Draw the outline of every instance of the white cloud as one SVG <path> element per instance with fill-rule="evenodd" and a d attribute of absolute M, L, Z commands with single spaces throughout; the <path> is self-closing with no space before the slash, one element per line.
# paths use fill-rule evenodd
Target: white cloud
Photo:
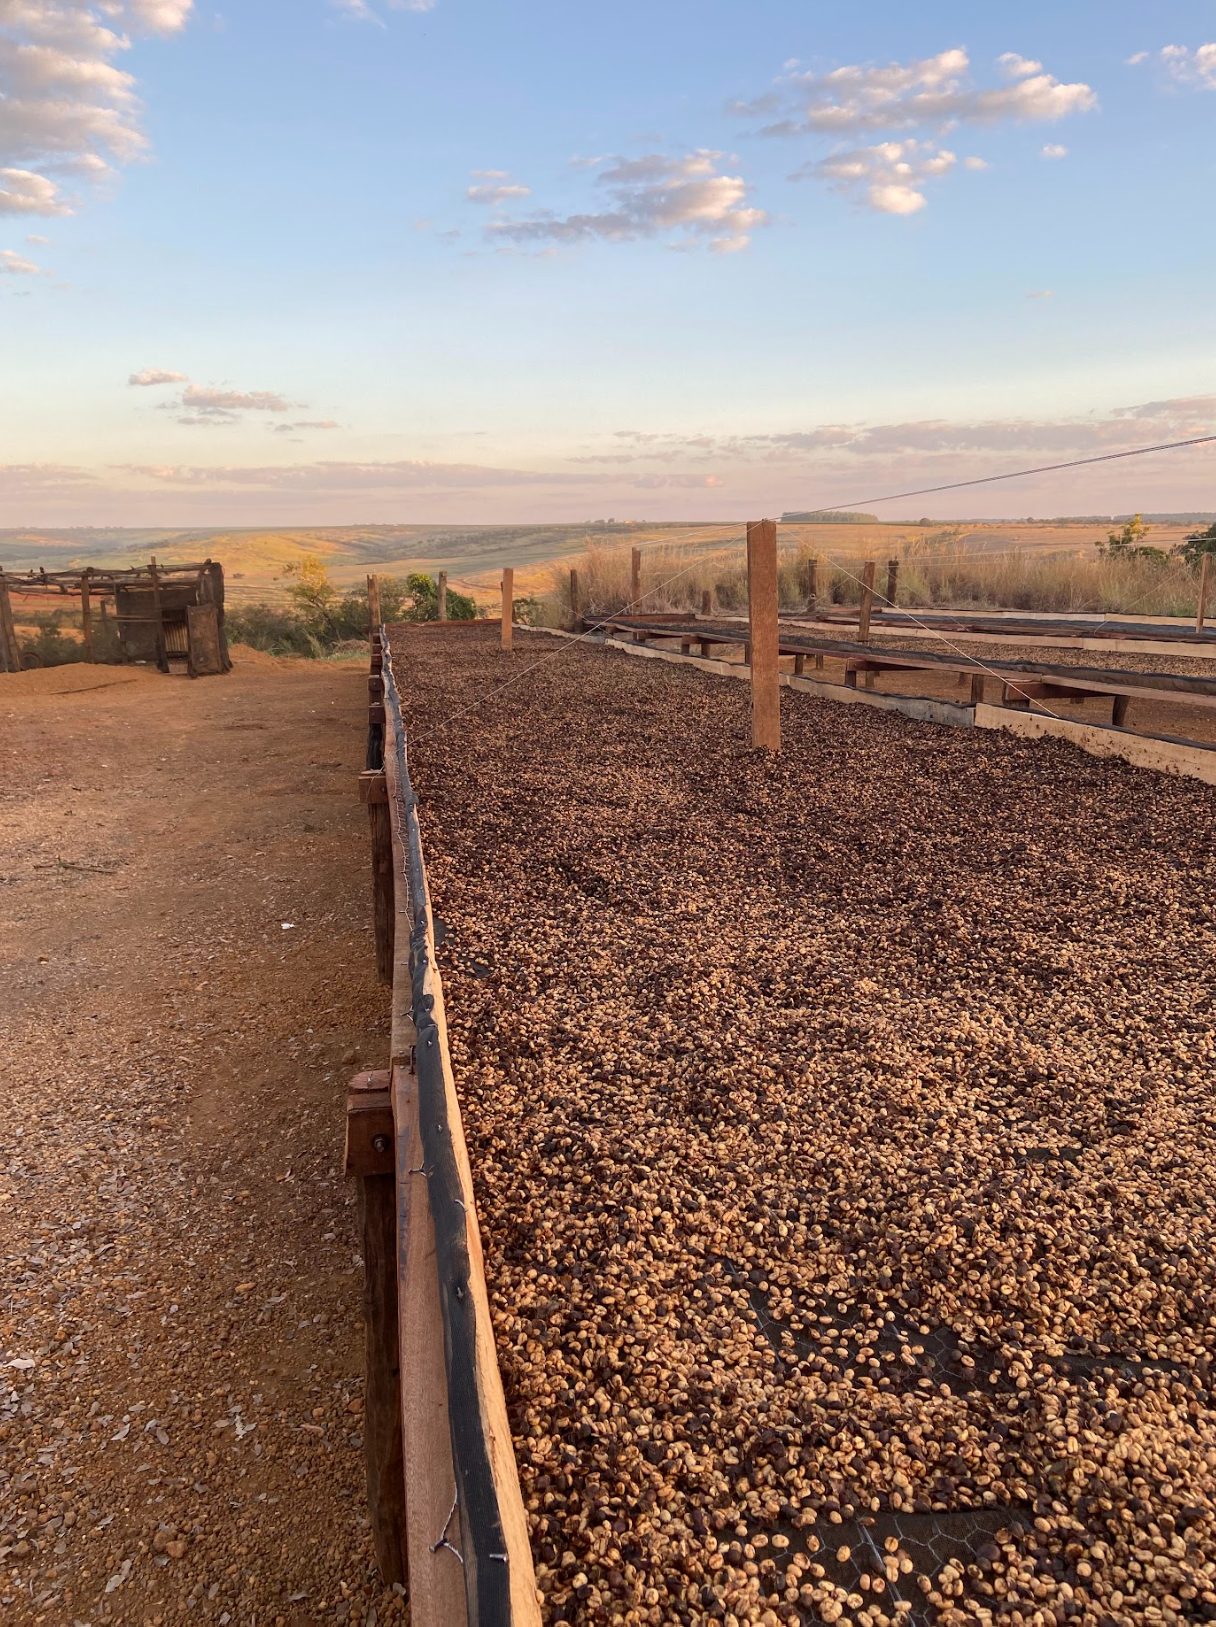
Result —
<path fill-rule="evenodd" d="M 1068 148 L 1062 144 L 1048 143 L 1041 148 L 1040 157 L 1052 160 L 1058 160 L 1067 156 Z"/>
<path fill-rule="evenodd" d="M 679 475 L 649 474 L 638 478 L 632 483 L 636 488 L 643 489 L 680 488 L 687 489 L 719 489 L 725 486 L 725 480 L 715 475 Z"/>
<path fill-rule="evenodd" d="M 432 490 L 475 490 L 498 487 L 569 486 L 603 482 L 611 478 L 564 471 L 526 470 L 420 460 L 404 460 L 387 462 L 324 461 L 306 464 L 261 466 L 223 465 L 199 466 L 124 466 L 128 472 L 154 480 L 159 484 L 181 488 L 220 487 L 298 492 Z"/>
<path fill-rule="evenodd" d="M 1048 300 L 1055 297 L 1055 291 L 1051 289 L 1036 290 L 1028 291 L 1026 298 L 1036 300 Z"/>
<path fill-rule="evenodd" d="M 242 411 L 268 412 L 277 413 L 289 411 L 294 405 L 277 392 L 269 391 L 244 392 L 190 384 L 182 394 L 180 406 L 202 416 L 232 416 Z"/>
<path fill-rule="evenodd" d="M 747 116 L 783 114 L 759 132 L 771 137 L 846 136 L 872 132 L 925 131 L 925 135 L 888 140 L 869 147 L 847 147 L 798 171 L 798 177 L 817 176 L 840 189 L 843 182 L 862 189 L 871 206 L 890 213 L 910 214 L 925 206 L 920 182 L 943 170 L 925 167 L 934 162 L 934 139 L 961 125 L 992 126 L 1007 122 L 1050 122 L 1097 108 L 1096 93 L 1085 83 L 1064 84 L 1044 70 L 1041 63 L 1010 52 L 997 59 L 1004 84 L 986 87 L 975 84 L 967 51 L 957 47 L 928 58 L 885 66 L 851 65 L 820 73 L 796 70 L 784 73 L 769 92 L 751 102 L 734 103 L 734 111 Z M 986 169 L 985 159 L 972 155 L 962 160 L 966 170 Z"/>
<path fill-rule="evenodd" d="M 0 213 L 66 214 L 71 207 L 60 195 L 61 176 L 101 179 L 117 164 L 140 158 L 147 150 L 134 77 L 116 65 L 135 33 L 166 36 L 183 29 L 193 7 L 190 0 L 19 0 L 0 0 L 0 163 L 10 166 L 0 170 Z"/>
<path fill-rule="evenodd" d="M 330 0 L 334 9 L 355 19 L 372 22 L 380 27 L 384 26 L 383 21 L 367 0 Z M 389 10 L 427 13 L 434 8 L 435 0 L 382 0 Z"/>
<path fill-rule="evenodd" d="M 1025 58 L 1014 52 L 1007 52 L 998 57 L 997 62 L 1008 78 L 1015 80 L 1043 73 L 1043 66 L 1041 62 Z"/>
<path fill-rule="evenodd" d="M 1207 90 L 1216 90 L 1216 41 L 1198 46 L 1193 50 L 1177 45 L 1167 45 L 1160 51 L 1160 59 L 1170 76 L 1179 83 L 1189 87 Z"/>
<path fill-rule="evenodd" d="M 817 178 L 827 182 L 839 191 L 862 193 L 870 207 L 880 212 L 905 215 L 917 212 L 925 206 L 927 200 L 921 188 L 926 182 L 949 173 L 958 161 L 955 154 L 932 144 L 908 140 L 881 143 L 874 146 L 835 153 L 820 161 L 803 166 L 791 179 Z"/>
<path fill-rule="evenodd" d="M 40 246 L 46 246 L 50 244 L 50 239 L 41 235 L 31 234 L 26 236 L 25 241 L 31 245 Z"/>
<path fill-rule="evenodd" d="M 301 430 L 333 430 L 341 427 L 338 421 L 330 420 L 304 420 L 270 426 L 275 433 L 290 433 Z"/>
<path fill-rule="evenodd" d="M 11 250 L 1 250 L 0 255 L 0 274 L 15 275 L 35 275 L 42 274 L 42 268 L 30 261 L 23 258 Z"/>
<path fill-rule="evenodd" d="M 512 199 L 531 196 L 531 188 L 512 180 L 509 172 L 497 170 L 474 170 L 472 174 L 474 183 L 466 191 L 466 200 L 483 205 L 497 205 Z"/>
<path fill-rule="evenodd" d="M 70 209 L 60 200 L 56 184 L 46 177 L 24 169 L 0 167 L 0 214 L 33 214 L 41 216 L 70 214 Z M 0 118 L 4 112 L 0 101 Z"/>
<path fill-rule="evenodd" d="M 179 372 L 150 368 L 146 368 L 137 373 L 132 373 L 128 379 L 128 386 L 154 386 L 187 382 L 187 375 Z"/>
<path fill-rule="evenodd" d="M 492 240 L 523 245 L 566 244 L 595 241 L 622 242 L 670 235 L 676 247 L 706 245 L 716 253 L 733 253 L 747 246 L 752 230 L 768 222 L 766 213 L 748 204 L 749 185 L 740 177 L 718 172 L 722 153 L 703 149 L 681 158 L 654 152 L 632 160 L 617 155 L 593 161 L 581 161 L 578 167 L 602 166 L 596 180 L 608 195 L 609 207 L 564 215 L 542 210 L 526 218 L 495 220 L 485 228 Z"/>
<path fill-rule="evenodd" d="M 763 134 L 792 135 L 811 132 L 833 134 L 957 124 L 992 125 L 1007 121 L 1054 121 L 1072 114 L 1091 111 L 1098 105 L 1094 91 L 1084 83 L 1064 84 L 1026 59 L 1015 59 L 1025 72 L 1008 85 L 978 89 L 969 77 L 970 61 L 965 49 L 951 49 L 931 58 L 883 67 L 854 65 L 821 74 L 796 72 L 778 81 L 779 90 L 751 104 L 736 104 L 736 110 L 745 114 L 784 105 L 792 116 L 767 127 Z M 1007 69 L 1010 58 L 1000 59 Z"/>
<path fill-rule="evenodd" d="M 1133 66 L 1140 65 L 1148 60 L 1150 53 L 1147 51 L 1140 51 L 1126 59 L 1126 65 Z"/>

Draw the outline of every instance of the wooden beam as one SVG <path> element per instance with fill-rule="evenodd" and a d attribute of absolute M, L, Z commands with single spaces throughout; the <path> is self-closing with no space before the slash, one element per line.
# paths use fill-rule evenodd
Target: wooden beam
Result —
<path fill-rule="evenodd" d="M 357 1178 L 358 1206 L 364 1267 L 363 1311 L 364 1315 L 365 1389 L 362 1427 L 370 1523 L 378 1569 L 384 1586 L 406 1583 L 408 1546 L 405 1495 L 406 1490 L 401 1420 L 401 1382 L 397 1258 L 396 1174 L 377 1174 Z"/>
<path fill-rule="evenodd" d="M 863 570 L 863 589 L 858 621 L 858 641 L 864 643 L 870 640 L 870 624 L 873 607 L 876 561 L 866 561 Z"/>
<path fill-rule="evenodd" d="M 777 548 L 777 527 L 773 520 L 761 520 L 747 525 L 749 640 L 752 698 L 752 745 L 757 748 L 779 753 L 781 747 Z"/>
<path fill-rule="evenodd" d="M 153 611 L 155 626 L 155 635 L 158 669 L 164 673 L 170 672 L 164 628 L 159 574 L 155 556 L 150 559 L 150 576 L 152 587 Z"/>
<path fill-rule="evenodd" d="M 712 616 L 714 609 L 714 593 L 713 589 L 708 587 L 703 589 L 701 603 L 701 614 L 705 616 Z"/>
<path fill-rule="evenodd" d="M 574 631 L 580 631 L 581 605 L 579 574 L 577 568 L 571 568 L 569 572 L 569 592 L 571 615 L 571 626 Z"/>
<path fill-rule="evenodd" d="M 1120 728 L 1125 727 L 1131 697 L 1124 695 L 1117 695 L 1112 698 L 1112 726 Z"/>
<path fill-rule="evenodd" d="M 511 651 L 513 647 L 513 568 L 504 568 L 502 579 L 501 647 L 505 651 Z"/>
<path fill-rule="evenodd" d="M 631 579 L 630 602 L 632 608 L 636 609 L 642 600 L 641 581 L 641 548 L 633 547 L 631 551 Z"/>
<path fill-rule="evenodd" d="M 402 1403 L 411 1619 L 428 1627 L 465 1627 L 474 1617 L 475 1578 L 467 1569 L 475 1560 L 462 1524 L 469 1514 L 453 1497 L 457 1485 L 431 1181 L 436 1172 L 426 1170 L 420 1088 L 407 1056 L 425 1044 L 410 1018 L 414 1008 L 425 1012 L 426 1067 L 442 1069 L 442 1116 L 456 1168 L 468 1255 L 467 1290 L 474 1318 L 476 1389 L 474 1416 L 463 1415 L 462 1428 L 481 1428 L 497 1501 L 510 1594 L 509 1617 L 513 1627 L 539 1627 L 540 1617 L 528 1531 L 494 1341 L 468 1155 L 450 1057 L 442 988 L 437 969 L 433 925 L 415 810 L 406 808 L 397 738 L 389 738 L 385 762 L 393 820 L 392 837 L 396 870 L 410 875 L 410 887 L 400 889 L 398 944 L 410 944 L 412 954 L 398 953 L 394 969 L 392 1102 L 396 1137 L 398 1273 Z"/>
<path fill-rule="evenodd" d="M 820 588 L 821 558 L 818 554 L 809 558 L 805 564 L 805 577 L 804 592 L 807 610 L 812 610 L 816 607 Z"/>
<path fill-rule="evenodd" d="M 896 603 L 897 589 L 900 564 L 898 559 L 888 559 L 886 596 L 887 607 L 893 607 Z"/>
<path fill-rule="evenodd" d="M 90 572 L 87 568 L 80 576 L 80 589 L 83 641 L 86 662 L 92 663 L 95 659 L 93 636 L 90 588 Z"/>
<path fill-rule="evenodd" d="M 1202 632 L 1205 624 L 1210 568 L 1213 555 L 1209 552 L 1202 556 L 1200 580 L 1198 594 L 1198 607 L 1195 628 L 1196 632 Z"/>
<path fill-rule="evenodd" d="M 367 801 L 371 841 L 374 938 L 377 973 L 382 982 L 392 984 L 395 942 L 394 879 L 391 838 L 391 810 L 386 791 L 383 799 L 375 798 Z"/>
<path fill-rule="evenodd" d="M 13 619 L 8 586 L 4 574 L 0 572 L 0 669 L 16 673 L 21 670 L 20 652 Z"/>
<path fill-rule="evenodd" d="M 381 617 L 381 609 L 378 577 L 374 575 L 367 575 L 367 595 L 369 611 L 369 636 L 378 633 L 382 624 Z"/>
<path fill-rule="evenodd" d="M 442 622 L 448 620 L 447 593 L 447 575 L 446 571 L 439 571 L 437 578 L 437 619 Z"/>

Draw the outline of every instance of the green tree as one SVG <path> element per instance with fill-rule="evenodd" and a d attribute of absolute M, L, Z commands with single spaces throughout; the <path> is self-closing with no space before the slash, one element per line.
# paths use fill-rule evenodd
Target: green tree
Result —
<path fill-rule="evenodd" d="M 288 596 L 306 626 L 317 635 L 336 639 L 342 635 L 339 629 L 339 595 L 322 561 L 313 555 L 286 566 L 284 575 L 292 579 L 288 591 Z"/>
<path fill-rule="evenodd" d="M 405 578 L 404 591 L 411 601 L 409 608 L 402 608 L 398 616 L 390 617 L 385 609 L 385 620 L 432 621 L 438 618 L 438 583 L 429 575 L 414 573 Z M 477 607 L 474 599 L 448 588 L 446 595 L 447 617 L 454 620 L 471 620 L 477 617 Z M 382 608 L 384 604 L 383 582 L 381 586 Z"/>
<path fill-rule="evenodd" d="M 1198 568 L 1204 556 L 1210 554 L 1216 554 L 1216 522 L 1205 530 L 1188 536 L 1185 540 L 1175 551 L 1191 568 Z"/>
<path fill-rule="evenodd" d="M 1118 531 L 1110 532 L 1105 543 L 1099 541 L 1095 544 L 1101 557 L 1112 559 L 1141 559 L 1164 563 L 1168 558 L 1167 552 L 1157 547 L 1145 545 L 1143 540 L 1148 534 L 1151 528 L 1138 512 Z"/>

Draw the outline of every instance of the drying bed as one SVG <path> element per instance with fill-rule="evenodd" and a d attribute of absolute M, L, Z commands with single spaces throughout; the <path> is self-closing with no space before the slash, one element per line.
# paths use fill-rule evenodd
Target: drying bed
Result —
<path fill-rule="evenodd" d="M 748 749 L 747 688 L 699 672 L 517 633 L 514 656 L 499 651 L 497 628 L 395 629 L 392 640 L 437 922 L 454 1060 L 476 1190 L 498 1349 L 547 1622 L 1142 1623 L 1216 1619 L 1216 1441 L 1211 1362 L 1216 1336 L 1212 974 L 1216 941 L 1216 791 L 1039 741 L 947 729 L 803 696 L 783 697 L 784 754 L 772 760 Z"/>

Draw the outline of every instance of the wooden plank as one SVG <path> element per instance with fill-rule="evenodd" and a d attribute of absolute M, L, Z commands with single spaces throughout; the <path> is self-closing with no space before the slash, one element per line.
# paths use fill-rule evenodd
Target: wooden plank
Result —
<path fill-rule="evenodd" d="M 407 1540 L 408 1582 L 412 1620 L 434 1627 L 468 1627 L 468 1612 L 463 1568 L 451 1548 L 439 1545 L 446 1531 L 459 1549 L 459 1526 L 453 1531 L 452 1511 L 456 1485 L 448 1407 L 447 1378 L 433 1226 L 424 1171 L 416 1080 L 405 1067 L 395 1066 L 392 1093 L 396 1145 L 397 1259 L 402 1427 Z"/>
<path fill-rule="evenodd" d="M 433 933 L 428 907 L 426 968 L 422 984 L 422 999 L 431 998 L 444 1074 L 447 1121 L 459 1176 L 466 1225 L 469 1262 L 469 1290 L 475 1306 L 476 1352 L 481 1420 L 497 1492 L 499 1511 L 509 1559 L 511 1622 L 539 1627 L 540 1617 L 528 1529 L 495 1346 L 471 1170 L 450 1057 L 443 990 L 436 966 Z"/>
<path fill-rule="evenodd" d="M 870 640 L 870 625 L 873 608 L 876 561 L 866 561 L 863 570 L 863 589 L 858 622 L 858 642 L 865 643 Z"/>
<path fill-rule="evenodd" d="M 513 568 L 505 568 L 502 577 L 501 648 L 505 651 L 511 651 L 513 646 Z"/>
<path fill-rule="evenodd" d="M 92 620 L 90 585 L 90 572 L 86 569 L 80 576 L 80 591 L 84 658 L 86 662 L 91 663 L 95 661 Z"/>
<path fill-rule="evenodd" d="M 386 793 L 384 800 L 369 801 L 368 808 L 371 843 L 374 939 L 377 974 L 382 982 L 392 983 L 395 940 L 395 890 L 391 835 L 391 812 Z"/>
<path fill-rule="evenodd" d="M 385 764 L 391 810 L 395 874 L 414 876 L 417 890 L 402 915 L 399 895 L 393 1007 L 393 1100 L 397 1147 L 401 1352 L 411 1619 L 428 1627 L 468 1627 L 467 1585 L 476 1581 L 466 1570 L 475 1557 L 466 1541 L 466 1567 L 462 1567 L 452 1548 L 461 1546 L 461 1511 L 455 1504 L 456 1479 L 449 1414 L 443 1318 L 431 1199 L 424 1170 L 419 1092 L 401 1055 L 406 1041 L 418 1042 L 411 1015 L 415 993 L 434 1021 L 425 1028 L 442 1070 L 445 1122 L 457 1173 L 469 1266 L 466 1283 L 473 1308 L 478 1421 L 493 1479 L 506 1554 L 512 1627 L 539 1627 L 540 1617 L 527 1525 L 497 1359 L 469 1161 L 450 1056 L 442 987 L 437 968 L 432 918 L 415 812 L 406 807 L 393 721 Z M 417 990 L 404 946 L 410 942 L 419 975 Z M 407 831 L 416 845 L 416 863 L 406 864 Z"/>
<path fill-rule="evenodd" d="M 752 745 L 757 748 L 779 753 L 781 746 L 777 549 L 777 527 L 773 520 L 761 520 L 747 525 L 748 606 L 749 614 L 749 662 L 751 670 L 752 709 Z"/>
<path fill-rule="evenodd" d="M 369 1513 L 376 1558 L 382 1581 L 387 1585 L 407 1582 L 407 1548 L 406 1491 L 402 1426 L 402 1394 L 399 1331 L 396 1178 L 392 1173 L 362 1176 L 357 1181 L 364 1273 L 365 1394 L 362 1426 Z"/>
<path fill-rule="evenodd" d="M 447 595 L 447 571 L 439 571 L 437 578 L 437 619 L 442 622 L 446 622 L 448 618 Z"/>
<path fill-rule="evenodd" d="M 1198 606 L 1195 627 L 1196 633 L 1202 633 L 1204 629 L 1209 582 L 1209 575 L 1212 555 L 1209 551 L 1202 556 L 1200 580 L 1198 594 Z"/>
<path fill-rule="evenodd" d="M 21 671 L 20 651 L 13 619 L 8 585 L 3 573 L 0 573 L 0 668 L 10 672 Z"/>
<path fill-rule="evenodd" d="M 150 559 L 150 576 L 152 588 L 153 610 L 158 669 L 164 673 L 170 672 L 164 628 L 159 574 L 156 560 L 154 556 Z"/>

